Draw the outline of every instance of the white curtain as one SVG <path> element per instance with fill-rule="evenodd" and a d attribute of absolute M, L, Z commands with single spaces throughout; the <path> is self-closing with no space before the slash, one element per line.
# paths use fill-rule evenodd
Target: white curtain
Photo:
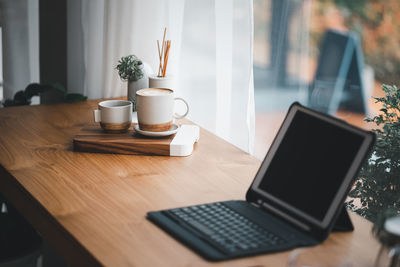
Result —
<path fill-rule="evenodd" d="M 4 0 L 0 0 L 0 49 L 2 49 L 2 56 L 0 64 L 2 63 L 0 78 L 0 82 L 3 82 L 4 95 L 4 99 L 12 99 L 15 93 L 20 90 L 24 90 L 29 83 L 35 82 L 39 82 L 39 23 L 38 14 L 39 4 L 38 0 L 16 0 L 10 1 Z M 0 101 L 2 97 L 0 94 Z"/>
<path fill-rule="evenodd" d="M 176 95 L 183 97 L 189 102 L 190 110 L 189 119 L 248 152 L 253 154 L 254 138 L 254 98 L 252 66 L 253 62 L 253 10 L 252 1 L 244 0 L 166 0 L 150 0 L 146 1 L 132 0 L 82 0 L 82 19 L 84 62 L 84 94 L 93 99 L 126 95 L 126 85 L 119 78 L 115 67 L 119 58 L 133 53 L 149 64 L 156 72 L 158 65 L 157 39 L 161 41 L 164 27 L 167 27 L 167 34 L 172 43 L 168 68 L 168 73 L 176 77 Z"/>

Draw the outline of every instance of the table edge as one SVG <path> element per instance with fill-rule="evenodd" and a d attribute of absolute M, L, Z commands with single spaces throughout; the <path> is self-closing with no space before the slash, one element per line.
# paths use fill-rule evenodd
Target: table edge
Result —
<path fill-rule="evenodd" d="M 0 164 L 0 188 L 2 188 L 1 192 L 3 195 L 21 214 L 45 239 L 59 255 L 72 266 L 102 266 L 102 264 L 57 221 L 18 181 Z M 40 216 L 37 215 L 39 212 Z"/>

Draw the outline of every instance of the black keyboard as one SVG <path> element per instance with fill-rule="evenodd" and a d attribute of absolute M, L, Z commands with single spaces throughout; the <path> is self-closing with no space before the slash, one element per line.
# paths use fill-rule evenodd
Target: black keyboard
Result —
<path fill-rule="evenodd" d="M 226 254 L 236 254 L 242 252 L 260 251 L 272 246 L 282 245 L 286 243 L 284 239 L 260 226 L 246 218 L 222 203 L 212 203 L 163 211 L 164 214 L 198 236 L 214 247 Z"/>

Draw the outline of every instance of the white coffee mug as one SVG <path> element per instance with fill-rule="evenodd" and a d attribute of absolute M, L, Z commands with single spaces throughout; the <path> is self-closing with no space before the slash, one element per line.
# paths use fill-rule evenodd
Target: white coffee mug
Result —
<path fill-rule="evenodd" d="M 98 103 L 98 109 L 93 111 L 94 113 L 94 122 L 100 122 L 101 127 L 108 132 L 124 132 L 128 130 L 131 124 L 132 118 L 132 102 L 123 100 L 108 100 Z"/>
<path fill-rule="evenodd" d="M 136 102 L 138 120 L 139 128 L 144 131 L 156 132 L 160 132 L 167 131 L 171 129 L 174 118 L 178 119 L 183 118 L 188 114 L 189 110 L 189 106 L 187 102 L 183 99 L 174 97 L 174 92 L 172 89 L 162 88 L 145 88 L 147 89 L 142 89 L 136 92 Z M 183 114 L 178 114 L 174 113 L 174 104 L 176 100 L 182 101 L 186 106 L 186 112 Z"/>

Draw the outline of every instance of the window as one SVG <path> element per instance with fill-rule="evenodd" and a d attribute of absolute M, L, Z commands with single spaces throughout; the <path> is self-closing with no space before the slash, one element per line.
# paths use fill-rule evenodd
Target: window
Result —
<path fill-rule="evenodd" d="M 370 128 L 375 126 L 367 124 L 362 120 L 366 116 L 376 114 L 379 108 L 370 97 L 383 95 L 380 87 L 381 83 L 396 84 L 396 77 L 400 77 L 400 54 L 398 46 L 400 42 L 400 7 L 400 2 L 395 0 L 385 1 L 371 1 L 363 0 L 353 1 L 331 0 L 254 0 L 254 66 L 256 121 L 255 155 L 259 158 L 263 158 L 278 129 L 288 107 L 294 100 L 306 105 L 310 105 L 310 94 L 318 67 L 318 61 L 326 32 L 331 29 L 358 36 L 364 62 L 364 67 L 361 74 L 363 86 L 362 93 L 367 100 L 366 107 L 367 113 L 354 112 L 357 100 L 353 98 L 347 105 L 343 105 L 333 114 L 361 127 Z"/>

